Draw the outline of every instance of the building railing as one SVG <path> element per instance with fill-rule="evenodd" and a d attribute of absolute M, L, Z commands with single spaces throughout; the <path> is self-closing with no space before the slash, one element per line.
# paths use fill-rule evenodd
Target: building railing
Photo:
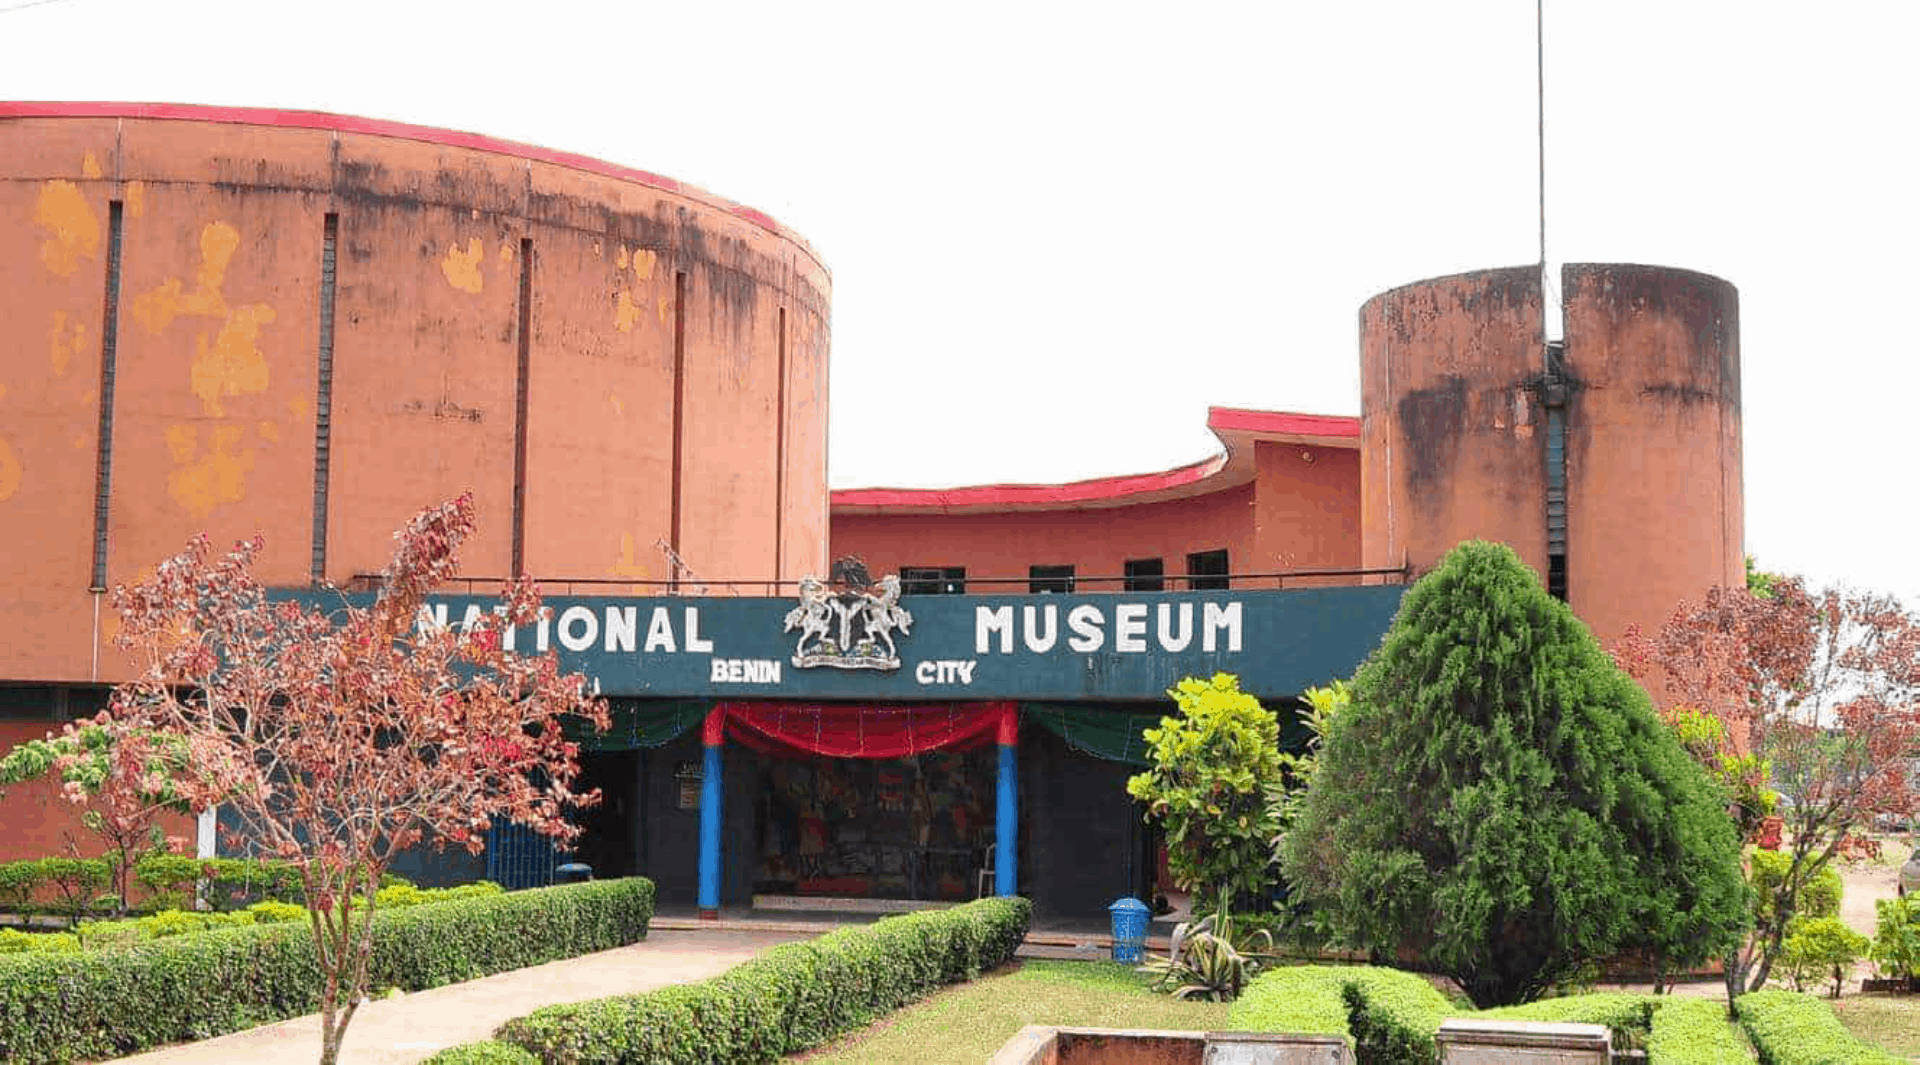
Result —
<path fill-rule="evenodd" d="M 1325 568 L 1201 575 L 1168 575 L 1156 578 L 1120 575 L 1093 575 L 1038 579 L 1028 576 L 966 576 L 961 582 L 968 592 L 981 591 L 999 594 L 1040 595 L 1053 593 L 1027 591 L 1033 583 L 1069 580 L 1073 594 L 1149 594 L 1203 590 L 1249 590 L 1405 583 L 1409 571 L 1404 566 L 1387 568 Z M 790 597 L 797 594 L 799 579 L 746 578 L 716 579 L 592 578 L 534 578 L 543 596 L 646 595 Z M 455 577 L 444 586 L 444 594 L 482 595 L 501 592 L 512 580 L 503 576 Z M 354 573 L 345 587 L 348 592 L 367 592 L 379 587 L 380 574 Z M 910 597 L 945 593 L 908 591 Z M 1157 582 L 1158 588 L 1139 587 Z"/>

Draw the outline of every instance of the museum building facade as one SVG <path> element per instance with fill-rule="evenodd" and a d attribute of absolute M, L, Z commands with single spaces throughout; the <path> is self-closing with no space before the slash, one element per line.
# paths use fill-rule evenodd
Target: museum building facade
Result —
<path fill-rule="evenodd" d="M 583 738 L 589 782 L 602 788 L 578 856 L 604 875 L 643 873 L 659 881 L 663 903 L 705 909 L 818 898 L 901 905 L 1019 891 L 1055 915 L 1087 916 L 1154 883 L 1155 845 L 1122 787 L 1179 677 L 1229 671 L 1283 714 L 1304 688 L 1352 673 L 1390 623 L 1403 586 L 1466 537 L 1506 541 L 1605 641 L 1742 572 L 1738 310 L 1733 286 L 1699 273 L 1630 264 L 1569 264 L 1562 274 L 1564 340 L 1548 343 L 1540 272 L 1531 265 L 1427 280 L 1376 296 L 1361 308 L 1359 417 L 1212 408 L 1217 455 L 1173 470 L 1065 484 L 828 491 L 826 446 L 830 276 L 809 245 L 761 213 L 644 171 L 475 135 L 337 115 L 174 105 L 0 103 L 0 616 L 0 743 L 14 743 L 93 712 L 125 672 L 104 596 L 205 530 L 219 540 L 264 534 L 260 579 L 292 596 L 362 596 L 401 521 L 421 507 L 471 489 L 481 508 L 463 582 L 432 602 L 428 619 L 456 626 L 487 609 L 501 578 L 538 577 L 552 613 L 514 638 L 593 678 L 613 707 L 614 729 Z M 429 881 L 487 874 L 518 884 L 550 878 L 555 856 L 504 826 L 484 859 L 425 855 L 409 872 Z M 0 805 L 0 860 L 54 852 L 74 818 L 48 791 L 21 788 Z"/>

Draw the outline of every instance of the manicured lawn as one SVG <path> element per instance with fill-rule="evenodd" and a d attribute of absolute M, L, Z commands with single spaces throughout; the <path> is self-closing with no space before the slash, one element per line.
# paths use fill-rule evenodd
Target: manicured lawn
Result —
<path fill-rule="evenodd" d="M 916 1065 L 979 1065 L 1026 1024 L 1078 1026 L 1206 1030 L 1224 1027 L 1227 1004 L 1182 1002 L 1146 990 L 1141 977 L 1128 967 L 1109 963 L 1031 960 L 954 988 L 899 1011 L 868 1028 L 802 1057 L 811 1064 L 912 1062 Z"/>
<path fill-rule="evenodd" d="M 1875 994 L 1851 994 L 1830 1003 L 1842 1024 L 1860 1039 L 1898 1055 L 1920 1059 L 1920 995 Z"/>

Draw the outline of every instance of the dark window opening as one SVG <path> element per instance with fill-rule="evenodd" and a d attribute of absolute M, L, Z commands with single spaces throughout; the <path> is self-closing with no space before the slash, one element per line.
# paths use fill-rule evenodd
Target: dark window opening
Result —
<path fill-rule="evenodd" d="M 1125 590 L 1129 592 L 1157 592 L 1165 590 L 1164 561 L 1159 558 L 1127 560 L 1124 564 Z"/>
<path fill-rule="evenodd" d="M 1036 565 L 1029 567 L 1029 593 L 1034 594 L 1066 594 L 1074 591 L 1075 566 L 1070 565 Z"/>
<path fill-rule="evenodd" d="M 329 212 L 323 216 L 323 238 L 319 295 L 319 320 L 315 414 L 315 435 L 314 498 L 310 566 L 310 580 L 317 585 L 325 579 L 328 520 L 328 494 L 330 471 L 330 440 L 337 283 L 338 214 Z"/>
<path fill-rule="evenodd" d="M 46 686 L 20 686 L 6 685 L 0 687 L 0 720 L 16 720 L 54 722 L 61 719 L 57 702 L 58 689 Z"/>
<path fill-rule="evenodd" d="M 965 594 L 966 571 L 964 567 L 918 567 L 901 567 L 900 573 L 902 594 Z"/>
<path fill-rule="evenodd" d="M 1566 557 L 1561 554 L 1551 554 L 1548 559 L 1547 589 L 1553 597 L 1563 602 L 1567 602 L 1567 578 Z"/>
<path fill-rule="evenodd" d="M 1229 566 L 1228 553 L 1226 548 L 1187 554 L 1188 587 L 1193 590 L 1223 590 L 1229 588 Z"/>
<path fill-rule="evenodd" d="M 113 199 L 109 203 L 107 256 L 96 460 L 94 511 L 94 536 L 90 591 L 103 592 L 107 586 L 109 512 L 111 497 L 114 397 L 117 368 L 117 330 L 123 248 L 123 202 Z"/>

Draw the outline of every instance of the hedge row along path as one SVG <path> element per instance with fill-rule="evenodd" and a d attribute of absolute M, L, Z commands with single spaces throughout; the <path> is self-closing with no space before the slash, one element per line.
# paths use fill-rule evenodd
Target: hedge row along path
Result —
<path fill-rule="evenodd" d="M 411 1065 L 448 1046 L 488 1038 L 499 1024 L 543 1006 L 636 992 L 710 978 L 775 945 L 812 937 L 809 933 L 777 931 L 655 931 L 636 944 L 371 1003 L 357 1012 L 341 1052 L 341 1065 Z M 117 1060 L 128 1065 L 255 1065 L 262 1062 L 297 1062 L 316 1060 L 320 1045 L 319 1018 L 316 1014 Z"/>

